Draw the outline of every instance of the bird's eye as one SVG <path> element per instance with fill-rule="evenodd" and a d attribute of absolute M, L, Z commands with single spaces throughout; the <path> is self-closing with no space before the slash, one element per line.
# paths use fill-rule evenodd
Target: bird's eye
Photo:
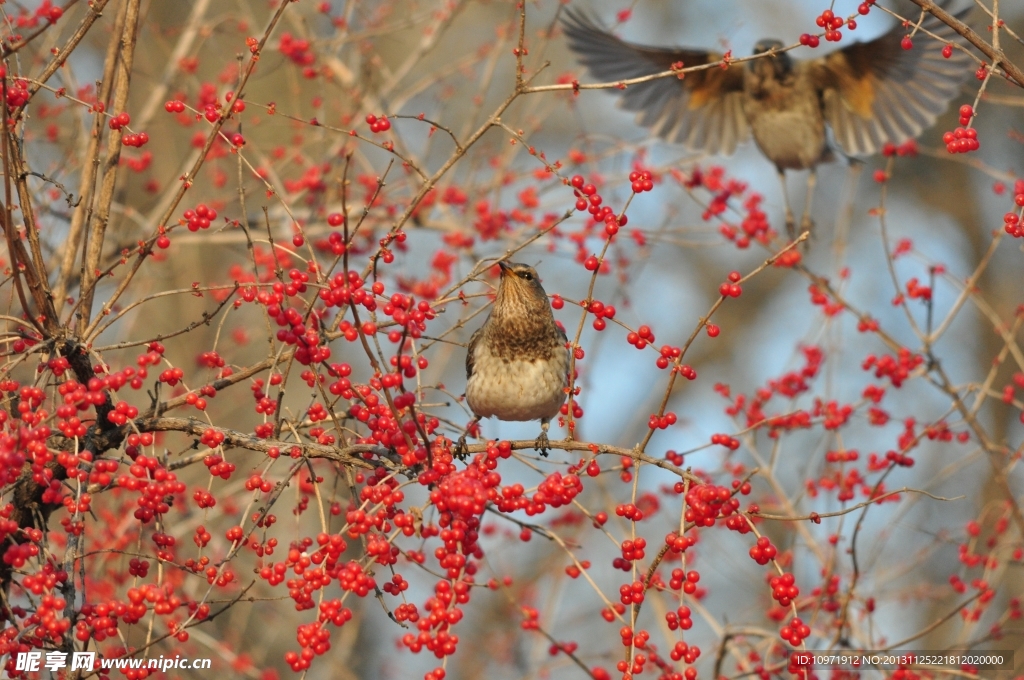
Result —
<path fill-rule="evenodd" d="M 520 274 L 521 278 L 522 278 L 529 281 L 533 278 L 531 273 L 529 272 L 524 272 Z"/>

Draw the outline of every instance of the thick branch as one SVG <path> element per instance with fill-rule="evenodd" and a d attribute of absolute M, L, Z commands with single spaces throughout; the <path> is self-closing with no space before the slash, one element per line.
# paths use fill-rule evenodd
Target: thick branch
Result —
<path fill-rule="evenodd" d="M 387 450 L 383 447 L 371 445 L 357 445 L 341 448 L 308 442 L 288 442 L 259 438 L 253 434 L 217 427 L 212 428 L 209 424 L 193 418 L 158 417 L 136 419 L 132 424 L 141 432 L 174 431 L 200 438 L 207 429 L 213 429 L 225 436 L 223 446 L 239 448 L 265 453 L 276 447 L 283 455 L 293 448 L 298 447 L 306 457 L 331 460 L 349 466 L 372 470 L 379 466 L 373 462 L 362 457 L 364 453 L 373 453 L 379 456 L 387 456 Z M 126 425 L 109 433 L 110 442 L 116 441 L 118 437 L 124 437 L 129 430 L 130 425 Z M 107 443 L 107 439 L 97 438 L 97 443 L 101 444 Z"/>
<path fill-rule="evenodd" d="M 84 226 L 91 220 L 96 178 L 100 162 L 100 145 L 107 117 L 96 112 L 80 178 L 78 207 L 73 213 L 61 259 L 60 269 L 54 285 L 54 304 L 59 313 L 63 308 L 73 268 L 76 263 Z M 118 13 L 108 44 L 104 62 L 104 69 L 98 94 L 97 101 L 107 105 L 110 99 L 124 24 L 124 13 Z"/>
<path fill-rule="evenodd" d="M 977 33 L 964 23 L 938 5 L 932 0 L 910 0 L 920 7 L 933 15 L 966 39 L 990 59 L 993 65 L 1002 68 L 1011 79 L 1020 87 L 1024 87 L 1024 72 L 1012 62 L 1008 60 L 1004 52 L 986 41 Z"/>
<path fill-rule="evenodd" d="M 80 318 L 79 325 L 80 337 L 89 322 L 98 268 L 103 246 L 116 184 L 122 143 L 122 131 L 114 128 L 109 135 L 104 169 L 99 192 L 96 213 L 87 237 L 81 277 L 82 301 L 79 310 Z M 137 36 L 140 0 L 127 0 L 124 16 L 123 30 L 120 36 L 120 57 L 111 110 L 115 116 L 124 111 L 127 105 Z"/>

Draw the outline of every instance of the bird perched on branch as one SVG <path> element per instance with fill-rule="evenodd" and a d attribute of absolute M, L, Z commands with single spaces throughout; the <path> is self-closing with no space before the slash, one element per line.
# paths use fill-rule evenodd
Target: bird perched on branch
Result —
<path fill-rule="evenodd" d="M 535 269 L 525 264 L 500 262 L 500 281 L 492 310 L 484 324 L 471 336 L 466 359 L 467 379 L 466 400 L 476 420 L 493 416 L 504 421 L 528 421 L 540 419 L 542 430 L 536 446 L 546 456 L 549 421 L 557 415 L 566 398 L 570 363 L 566 335 L 555 322 L 547 296 Z M 465 437 L 459 441 L 459 450 L 464 449 Z"/>
<path fill-rule="evenodd" d="M 930 14 L 926 14 L 913 41 L 907 37 L 914 27 L 897 26 L 874 41 L 856 43 L 817 59 L 794 61 L 779 40 L 763 40 L 753 50 L 766 57 L 687 73 L 682 78 L 666 77 L 626 86 L 620 95 L 623 108 L 638 112 L 637 122 L 668 141 L 682 144 L 694 151 L 729 155 L 752 135 L 763 154 L 774 164 L 783 183 L 788 233 L 795 236 L 795 223 L 785 190 L 784 171 L 809 169 L 808 190 L 801 227 L 811 227 L 810 213 L 816 166 L 834 157 L 825 129 L 830 127 L 835 144 L 848 156 L 871 155 L 888 143 L 900 144 L 919 135 L 943 112 L 971 71 L 969 54 L 949 47 L 957 33 Z M 592 75 L 601 81 L 613 82 L 722 61 L 723 55 L 692 49 L 641 46 L 618 39 L 583 9 L 569 7 L 561 20 L 569 45 Z"/>

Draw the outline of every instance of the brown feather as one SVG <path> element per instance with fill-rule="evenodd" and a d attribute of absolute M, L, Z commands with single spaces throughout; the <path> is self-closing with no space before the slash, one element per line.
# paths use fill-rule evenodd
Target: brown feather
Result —
<path fill-rule="evenodd" d="M 731 92 L 737 92 L 742 91 L 743 81 L 742 66 L 731 65 L 726 68 L 716 67 L 685 74 L 682 85 L 690 90 L 689 107 L 692 110 L 704 107 L 711 103 L 719 101 Z M 702 60 L 688 62 L 681 60 L 685 66 L 696 66 L 721 61 L 722 55 L 713 53 L 704 53 Z"/>
<path fill-rule="evenodd" d="M 663 78 L 627 86 L 621 94 L 621 104 L 624 109 L 639 112 L 638 123 L 653 130 L 655 134 L 698 151 L 731 154 L 737 145 L 749 138 L 749 128 L 743 116 L 726 114 L 739 108 L 722 104 L 732 99 L 741 100 L 743 89 L 743 66 L 734 64 L 724 68 L 712 68 L 685 74 L 683 78 Z M 622 81 L 667 71 L 680 62 L 687 68 L 719 62 L 723 55 L 708 51 L 678 48 L 662 48 L 633 44 L 614 36 L 586 11 L 573 7 L 564 11 L 563 26 L 570 47 L 594 77 L 605 82 Z"/>
<path fill-rule="evenodd" d="M 838 91 L 849 108 L 864 118 L 871 118 L 875 95 L 875 80 L 870 72 L 853 66 L 851 56 L 842 51 L 826 56 L 825 61 L 825 67 L 829 76 L 828 86 Z"/>
<path fill-rule="evenodd" d="M 482 336 L 483 326 L 474 332 L 471 337 L 467 347 L 466 364 L 466 370 L 467 380 L 473 375 L 474 371 L 475 357 L 474 359 L 475 349 Z"/>
<path fill-rule="evenodd" d="M 493 309 L 486 322 L 477 332 L 482 334 L 481 340 L 487 342 L 492 354 L 506 361 L 516 359 L 531 360 L 549 357 L 554 348 L 563 347 L 567 339 L 555 322 L 548 299 L 535 270 L 527 265 L 511 263 L 504 267 Z"/>
<path fill-rule="evenodd" d="M 908 31 L 901 24 L 873 41 L 857 43 L 818 59 L 791 62 L 788 54 L 774 51 L 783 44 L 772 41 L 757 51 L 772 51 L 772 55 L 756 61 L 689 73 L 684 79 L 664 78 L 628 86 L 620 95 L 623 108 L 639 112 L 637 122 L 666 140 L 682 144 L 694 151 L 729 154 L 753 133 L 760 150 L 780 169 L 806 169 L 832 157 L 825 138 L 825 125 L 833 130 L 835 139 L 848 155 L 864 155 L 877 152 L 885 142 L 901 143 L 922 133 L 946 107 L 970 73 L 969 56 L 958 49 L 948 60 L 940 55 L 941 46 L 958 38 L 951 28 L 927 14 L 921 28 L 938 37 L 938 41 L 919 31 L 910 50 L 902 50 L 901 41 Z M 562 23 L 571 49 L 593 76 L 608 83 L 668 71 L 674 63 L 683 62 L 686 67 L 708 64 L 721 59 L 720 55 L 706 51 L 678 48 L 660 48 L 628 43 L 613 35 L 587 12 L 576 7 L 566 9 Z M 962 19 L 966 11 L 955 14 Z"/>
<path fill-rule="evenodd" d="M 837 140 L 848 154 L 868 154 L 877 152 L 885 142 L 901 143 L 918 135 L 934 121 L 960 89 L 960 85 L 970 74 L 970 56 L 956 50 L 948 60 L 941 56 L 941 47 L 957 37 L 951 28 L 929 14 L 923 20 L 922 29 L 937 36 L 937 41 L 921 31 L 916 35 L 911 50 L 903 49 L 901 43 L 908 30 L 899 24 L 876 40 L 853 44 L 837 52 L 803 64 L 821 93 L 826 120 L 834 131 Z M 961 19 L 967 14 L 965 9 L 955 15 Z"/>
<path fill-rule="evenodd" d="M 534 269 L 524 264 L 501 262 L 502 274 L 494 304 L 488 318 L 471 339 L 468 347 L 466 401 L 475 416 L 519 421 L 541 419 L 543 423 L 556 416 L 565 400 L 570 361 L 565 335 L 555 322 L 547 296 Z"/>

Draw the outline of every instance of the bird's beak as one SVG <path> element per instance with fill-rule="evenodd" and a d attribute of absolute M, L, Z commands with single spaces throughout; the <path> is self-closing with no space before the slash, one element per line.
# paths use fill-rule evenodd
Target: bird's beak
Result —
<path fill-rule="evenodd" d="M 497 263 L 501 271 L 501 275 L 502 277 L 508 272 L 510 268 L 508 264 L 504 261 L 500 261 Z"/>

